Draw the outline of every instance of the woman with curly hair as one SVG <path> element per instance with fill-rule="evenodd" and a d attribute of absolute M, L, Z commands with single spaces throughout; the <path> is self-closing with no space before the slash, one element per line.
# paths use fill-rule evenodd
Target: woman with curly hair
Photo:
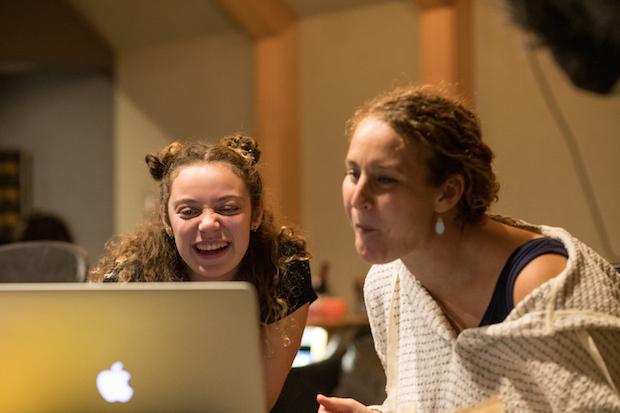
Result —
<path fill-rule="evenodd" d="M 160 184 L 159 209 L 150 220 L 133 232 L 113 239 L 107 243 L 105 253 L 88 278 L 93 282 L 229 281 L 247 281 L 255 286 L 259 301 L 262 325 L 264 369 L 268 408 L 275 404 L 298 348 L 306 322 L 309 304 L 316 299 L 310 280 L 309 258 L 303 238 L 288 228 L 275 229 L 273 216 L 264 204 L 262 179 L 256 167 L 261 155 L 255 139 L 240 135 L 231 135 L 214 144 L 197 141 L 175 142 L 165 147 L 157 154 L 148 154 L 145 159 L 152 177 Z"/>
<path fill-rule="evenodd" d="M 346 173 L 342 186 L 344 207 L 354 231 L 356 251 L 372 265 L 365 282 L 364 295 L 376 350 L 387 374 L 387 398 L 382 406 L 366 407 L 354 400 L 317 396 L 321 413 L 404 412 L 448 412 L 498 398 L 507 412 L 620 412 L 620 277 L 607 261 L 561 228 L 535 224 L 487 213 L 490 204 L 496 200 L 499 187 L 492 166 L 493 152 L 482 140 L 479 121 L 474 113 L 459 102 L 429 87 L 397 89 L 372 101 L 357 111 L 350 123 L 350 140 L 345 162 Z"/>

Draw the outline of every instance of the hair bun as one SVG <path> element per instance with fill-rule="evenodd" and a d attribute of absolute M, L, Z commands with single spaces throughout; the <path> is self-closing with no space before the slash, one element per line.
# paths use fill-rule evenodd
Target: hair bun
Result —
<path fill-rule="evenodd" d="M 165 167 L 158 157 L 152 154 L 147 154 L 145 157 L 145 161 L 149 169 L 150 174 L 156 181 L 160 181 L 163 177 L 165 172 Z"/>
<path fill-rule="evenodd" d="M 145 156 L 145 161 L 149 169 L 151 176 L 157 181 L 161 181 L 165 175 L 168 168 L 177 154 L 181 151 L 183 144 L 177 141 L 166 146 L 157 154 L 149 154 Z"/>
<path fill-rule="evenodd" d="M 251 137 L 239 134 L 227 136 L 221 140 L 221 144 L 237 152 L 246 159 L 253 165 L 257 164 L 260 158 L 261 153 L 256 140 Z"/>

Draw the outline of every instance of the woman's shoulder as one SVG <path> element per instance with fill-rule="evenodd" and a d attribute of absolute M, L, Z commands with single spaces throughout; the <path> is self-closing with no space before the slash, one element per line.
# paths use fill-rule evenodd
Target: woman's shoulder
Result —
<path fill-rule="evenodd" d="M 566 230 L 560 227 L 541 224 L 535 224 L 519 219 L 498 215 L 492 215 L 489 217 L 493 220 L 509 227 L 515 228 L 521 232 L 525 231 L 531 233 L 537 234 L 536 238 L 543 237 L 559 242 L 567 252 L 569 259 L 573 258 L 575 254 L 582 251 L 584 244 L 575 238 Z M 519 246 L 529 240 L 522 237 L 522 239 Z M 530 237 L 530 241 L 535 238 Z"/>
<path fill-rule="evenodd" d="M 499 215 L 491 215 L 491 219 L 510 226 L 537 233 L 546 238 L 558 241 L 566 251 L 568 258 L 567 269 L 569 272 L 582 269 L 593 264 L 597 270 L 602 266 L 607 273 L 612 266 L 591 247 L 576 237 L 563 227 L 541 224 L 533 224 L 523 220 Z"/>
<path fill-rule="evenodd" d="M 535 309 L 546 308 L 548 295 L 556 296 L 556 306 L 599 312 L 611 312 L 610 308 L 618 308 L 616 291 L 620 288 L 620 278 L 610 263 L 589 246 L 575 237 L 565 229 L 557 226 L 531 224 L 527 222 L 510 218 L 493 216 L 493 218 L 503 223 L 521 228 L 533 230 L 545 237 L 560 243 L 566 253 L 567 258 L 550 269 L 551 273 L 558 273 L 557 268 L 564 267 L 561 272 L 531 291 L 521 302 L 514 317 L 518 317 L 522 313 Z M 558 259 L 552 256 L 546 259 Z M 531 270 L 539 270 L 533 266 Z M 610 301 L 616 304 L 609 305 Z M 547 264 L 545 261 L 539 264 Z"/>

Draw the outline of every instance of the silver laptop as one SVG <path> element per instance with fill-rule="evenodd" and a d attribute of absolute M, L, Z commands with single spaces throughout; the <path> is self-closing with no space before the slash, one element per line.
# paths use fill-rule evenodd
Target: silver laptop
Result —
<path fill-rule="evenodd" d="M 187 283 L 85 284 L 0 284 L 0 412 L 25 413 L 85 412 L 182 413 L 264 413 L 266 409 L 261 366 L 257 303 L 254 289 L 250 284 L 238 282 L 208 283 Z"/>

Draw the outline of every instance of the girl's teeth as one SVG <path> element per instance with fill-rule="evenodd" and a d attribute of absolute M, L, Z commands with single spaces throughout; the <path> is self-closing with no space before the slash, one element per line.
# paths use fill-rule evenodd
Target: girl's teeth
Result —
<path fill-rule="evenodd" d="M 214 242 L 216 243 L 203 244 L 197 245 L 196 248 L 201 251 L 211 251 L 221 249 L 223 248 L 228 244 L 224 242 Z"/>

